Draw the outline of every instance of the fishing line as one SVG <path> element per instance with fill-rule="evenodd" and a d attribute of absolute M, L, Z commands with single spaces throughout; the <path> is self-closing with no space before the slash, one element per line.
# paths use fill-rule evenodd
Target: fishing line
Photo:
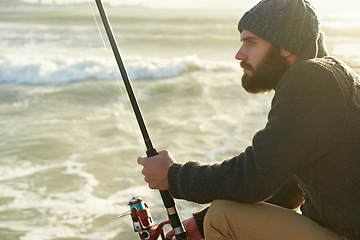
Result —
<path fill-rule="evenodd" d="M 119 77 L 118 69 L 113 65 L 111 65 L 112 72 L 115 77 L 119 90 L 120 88 L 121 95 L 124 101 L 127 112 L 131 117 L 133 121 L 130 121 L 132 126 L 132 128 L 136 134 L 138 143 L 141 144 L 142 142 L 142 138 L 139 132 L 134 130 L 137 129 L 136 120 L 132 113 L 131 107 L 129 106 L 129 102 L 126 100 L 127 98 L 126 94 L 122 86 L 122 83 Z M 98 31 L 106 53 L 108 59 L 113 59 L 112 55 L 109 50 L 102 32 L 99 24 L 95 15 L 91 1 L 92 0 L 88 0 L 88 3 L 94 20 Z"/>

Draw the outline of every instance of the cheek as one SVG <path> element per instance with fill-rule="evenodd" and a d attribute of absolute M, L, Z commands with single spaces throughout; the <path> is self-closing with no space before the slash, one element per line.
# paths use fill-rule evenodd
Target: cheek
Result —
<path fill-rule="evenodd" d="M 248 63 L 251 64 L 254 69 L 257 69 L 260 64 L 264 59 L 267 53 L 267 51 L 268 50 L 259 48 L 260 49 L 255 48 L 253 49 L 252 50 L 250 55 L 249 53 Z"/>

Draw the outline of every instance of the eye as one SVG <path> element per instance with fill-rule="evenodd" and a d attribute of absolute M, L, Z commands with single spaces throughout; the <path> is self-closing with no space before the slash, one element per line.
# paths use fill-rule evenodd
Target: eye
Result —
<path fill-rule="evenodd" d="M 249 40 L 247 41 L 248 45 L 254 45 L 255 43 L 255 41 L 251 40 Z"/>
<path fill-rule="evenodd" d="M 256 39 L 249 37 L 247 37 L 241 40 L 244 46 L 247 47 L 252 47 L 256 45 L 257 43 Z"/>
<path fill-rule="evenodd" d="M 256 43 L 257 42 L 251 39 L 246 39 L 242 41 L 244 46 L 251 47 L 255 45 Z"/>

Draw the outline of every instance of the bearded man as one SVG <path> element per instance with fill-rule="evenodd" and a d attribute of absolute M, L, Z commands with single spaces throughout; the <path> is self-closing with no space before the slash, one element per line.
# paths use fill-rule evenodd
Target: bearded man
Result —
<path fill-rule="evenodd" d="M 206 239 L 287 240 L 322 240 L 360 239 L 360 78 L 355 72 L 337 58 L 329 56 L 324 46 L 324 35 L 320 30 L 320 25 L 316 12 L 307 0 L 263 0 L 243 15 L 238 25 L 242 45 L 236 55 L 244 72 L 242 79 L 242 87 L 250 93 L 258 93 L 275 90 L 266 126 L 255 134 L 251 145 L 239 155 L 215 164 L 206 164 L 194 161 L 178 164 L 167 150 L 160 151 L 157 157 L 139 157 L 137 162 L 143 166 L 142 172 L 151 189 L 169 190 L 173 197 L 200 203 L 211 203 L 210 207 L 193 214 L 193 217 L 183 221 L 190 240 Z M 293 211 L 301 205 L 301 213 Z M 174 237 L 171 230 L 166 236 Z"/>

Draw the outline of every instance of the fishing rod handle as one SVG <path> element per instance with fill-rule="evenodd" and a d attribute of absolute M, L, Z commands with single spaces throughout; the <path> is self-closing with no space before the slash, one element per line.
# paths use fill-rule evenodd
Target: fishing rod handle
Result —
<path fill-rule="evenodd" d="M 158 155 L 157 150 L 155 148 L 151 147 L 146 150 L 146 154 L 148 157 L 152 157 Z"/>
<path fill-rule="evenodd" d="M 188 240 L 187 235 L 185 230 L 179 217 L 179 215 L 173 198 L 167 190 L 160 190 L 160 194 L 168 214 L 169 219 L 171 223 L 173 230 L 175 234 L 176 240 Z"/>
<path fill-rule="evenodd" d="M 186 231 L 185 231 L 179 216 L 175 202 L 173 198 L 167 190 L 160 190 L 160 194 L 168 214 L 169 219 L 175 234 L 176 240 L 187 240 L 187 236 Z M 146 152 L 148 157 L 152 157 L 158 155 L 158 154 L 155 148 L 148 148 Z"/>

